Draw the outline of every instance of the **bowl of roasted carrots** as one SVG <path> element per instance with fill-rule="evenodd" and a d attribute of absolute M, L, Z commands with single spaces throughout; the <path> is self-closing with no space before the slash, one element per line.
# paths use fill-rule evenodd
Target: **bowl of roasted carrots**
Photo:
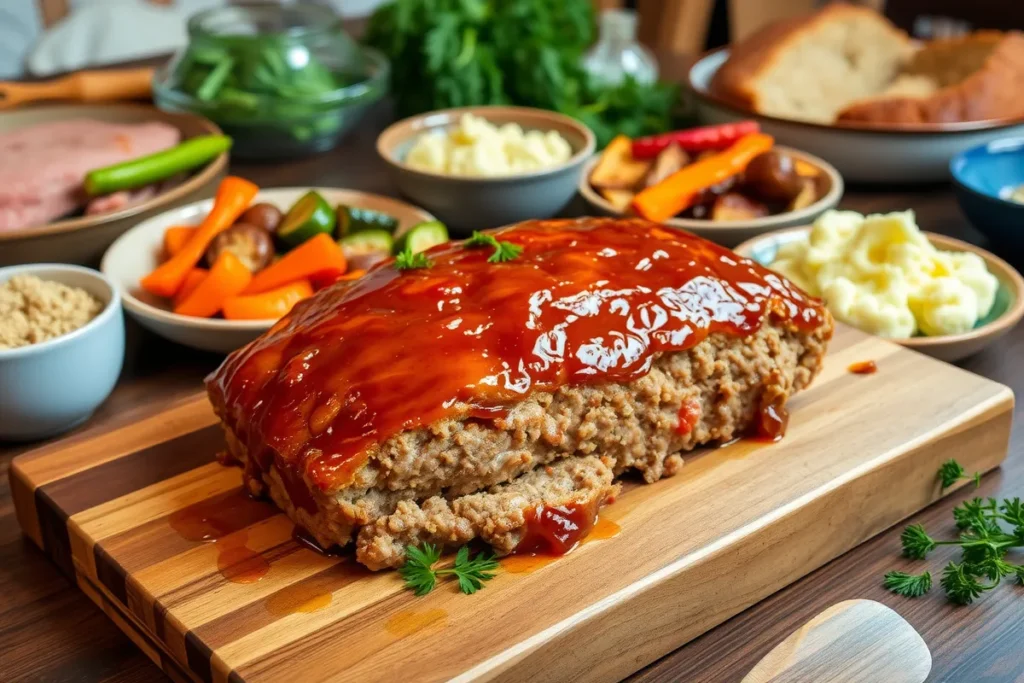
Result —
<path fill-rule="evenodd" d="M 419 251 L 447 240 L 447 230 L 428 213 L 398 200 L 351 190 L 324 188 L 280 188 L 263 190 L 244 178 L 229 176 L 222 181 L 214 198 L 174 209 L 136 225 L 113 243 L 104 256 L 100 269 L 121 289 L 125 310 L 146 329 L 177 343 L 204 350 L 225 353 L 242 346 L 266 330 L 298 303 L 327 287 L 359 278 L 366 269 L 402 250 Z"/>
<path fill-rule="evenodd" d="M 578 189 L 593 210 L 606 215 L 635 215 L 689 231 L 730 247 L 767 231 L 810 223 L 820 214 L 837 205 L 845 189 L 841 175 L 830 164 L 805 152 L 776 145 L 774 139 L 760 130 L 757 122 L 748 121 L 676 131 L 635 140 L 619 134 L 597 157 L 587 162 Z"/>

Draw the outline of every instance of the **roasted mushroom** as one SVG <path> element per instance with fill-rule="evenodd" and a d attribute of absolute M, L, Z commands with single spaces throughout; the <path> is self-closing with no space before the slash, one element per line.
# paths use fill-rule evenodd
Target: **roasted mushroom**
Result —
<path fill-rule="evenodd" d="M 223 251 L 229 251 L 239 258 L 244 265 L 251 271 L 255 273 L 269 264 L 274 255 L 274 246 L 271 234 L 261 227 L 246 223 L 237 223 L 215 237 L 207 249 L 205 256 L 207 262 L 211 267 Z"/>
<path fill-rule="evenodd" d="M 273 205 L 268 203 L 259 203 L 253 205 L 243 212 L 236 223 L 252 225 L 263 229 L 269 233 L 273 234 L 282 220 L 283 215 L 280 209 Z"/>
<path fill-rule="evenodd" d="M 765 201 L 791 202 L 803 188 L 802 179 L 797 172 L 791 157 L 776 150 L 761 153 L 749 162 L 744 172 L 744 181 L 747 188 L 758 198 Z"/>
<path fill-rule="evenodd" d="M 743 221 L 768 216 L 770 213 L 769 206 L 738 193 L 731 192 L 721 195 L 716 199 L 711 212 L 711 219 L 715 221 Z"/>

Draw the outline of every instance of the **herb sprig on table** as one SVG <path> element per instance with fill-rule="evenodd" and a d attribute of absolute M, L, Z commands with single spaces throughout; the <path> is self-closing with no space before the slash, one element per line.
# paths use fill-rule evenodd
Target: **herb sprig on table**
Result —
<path fill-rule="evenodd" d="M 432 568 L 440 559 L 441 550 L 428 542 L 421 546 L 409 546 L 406 551 L 407 555 L 406 564 L 398 570 L 408 587 L 418 596 L 426 595 L 433 590 L 439 577 L 454 575 L 458 581 L 460 591 L 466 594 L 472 594 L 481 588 L 485 582 L 493 578 L 499 565 L 492 553 L 481 553 L 471 558 L 467 545 L 460 548 L 456 556 L 455 563 L 451 568 L 437 569 Z"/>
<path fill-rule="evenodd" d="M 661 83 L 648 85 L 629 80 L 612 88 L 593 81 L 579 64 L 582 54 L 596 39 L 595 13 L 590 0 L 395 0 L 377 9 L 368 24 L 365 42 L 383 52 L 392 62 L 392 90 L 399 115 L 406 116 L 432 110 L 471 105 L 515 104 L 558 111 L 581 119 L 594 130 L 601 148 L 618 132 L 632 137 L 671 130 L 679 93 L 677 86 Z"/>
<path fill-rule="evenodd" d="M 997 587 L 1004 578 L 1012 577 L 1020 584 L 1024 584 L 1024 565 L 1011 562 L 1008 557 L 1011 550 L 1024 547 L 1024 505 L 1020 498 L 998 500 L 994 498 L 981 499 L 977 497 L 954 508 L 953 517 L 960 534 L 957 539 L 941 540 L 933 538 L 921 524 L 909 525 L 901 535 L 903 554 L 910 559 L 923 560 L 939 546 L 957 546 L 963 551 L 959 562 L 949 562 L 943 570 L 940 583 L 950 601 L 959 604 L 969 604 L 986 592 Z M 916 575 L 892 570 L 884 576 L 884 585 L 888 590 L 906 597 L 920 597 L 932 588 L 932 575 L 927 571 Z M 944 489 L 961 479 L 980 481 L 980 473 L 967 477 L 962 466 L 954 460 L 948 460 L 940 469 L 938 474 Z"/>

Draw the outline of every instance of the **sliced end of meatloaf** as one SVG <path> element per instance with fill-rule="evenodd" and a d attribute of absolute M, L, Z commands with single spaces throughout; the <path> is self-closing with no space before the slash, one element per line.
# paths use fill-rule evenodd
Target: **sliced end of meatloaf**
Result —
<path fill-rule="evenodd" d="M 450 499 L 436 495 L 420 504 L 411 500 L 400 501 L 393 513 L 361 528 L 357 538 L 356 555 L 358 560 L 373 570 L 404 565 L 407 546 L 428 543 L 445 547 L 461 546 L 477 538 L 489 543 L 498 555 L 506 555 L 514 550 L 528 531 L 533 513 L 540 508 L 580 508 L 586 511 L 585 516 L 592 520 L 602 504 L 616 495 L 620 487 L 613 482 L 614 475 L 610 466 L 594 456 L 566 458 L 551 465 L 534 469 L 508 483 L 492 487 L 487 491 Z"/>
<path fill-rule="evenodd" d="M 649 482 L 675 473 L 681 464 L 680 453 L 711 442 L 726 441 L 756 430 L 765 405 L 781 406 L 789 396 L 808 385 L 819 371 L 834 326 L 827 314 L 823 324 L 809 332 L 771 318 L 747 338 L 715 333 L 688 350 L 657 355 L 649 373 L 632 382 L 563 387 L 553 392 L 539 392 L 511 407 L 506 415 L 486 422 L 475 418 L 445 419 L 423 428 L 401 433 L 377 445 L 349 488 L 326 494 L 305 477 L 254 464 L 236 435 L 226 426 L 229 454 L 243 465 L 251 492 L 266 493 L 324 547 L 347 545 L 358 533 L 357 558 L 374 569 L 402 564 L 406 544 L 425 542 L 455 546 L 480 537 L 502 555 L 513 550 L 521 537 L 525 511 L 538 505 L 559 504 L 567 500 L 596 502 L 595 507 L 616 491 L 611 477 L 633 468 Z"/>

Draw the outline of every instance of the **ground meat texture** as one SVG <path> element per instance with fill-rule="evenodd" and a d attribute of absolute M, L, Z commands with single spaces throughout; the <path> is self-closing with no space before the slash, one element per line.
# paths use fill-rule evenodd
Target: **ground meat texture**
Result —
<path fill-rule="evenodd" d="M 275 502 L 325 546 L 348 544 L 363 526 L 357 547 L 360 560 L 375 568 L 401 563 L 403 543 L 424 540 L 456 544 L 464 537 L 481 537 L 503 553 L 515 546 L 507 508 L 501 507 L 502 493 L 492 488 L 510 482 L 507 487 L 528 486 L 544 466 L 574 467 L 597 458 L 614 474 L 637 469 L 649 483 L 678 472 L 682 462 L 680 453 L 711 442 L 728 440 L 748 433 L 757 422 L 762 402 L 784 399 L 808 385 L 819 370 L 833 326 L 830 319 L 810 333 L 769 320 L 756 333 L 744 338 L 715 334 L 687 351 L 660 354 L 648 374 L 630 383 L 563 387 L 552 393 L 537 393 L 510 408 L 507 416 L 486 424 L 476 420 L 446 419 L 425 428 L 402 433 L 377 446 L 350 486 L 328 495 L 302 479 L 316 507 L 294 503 L 278 471 L 261 472 L 246 463 L 245 448 L 229 433 L 229 452 L 246 466 L 246 476 L 254 493 L 267 490 Z"/>
<path fill-rule="evenodd" d="M 566 458 L 548 467 L 537 468 L 507 483 L 491 487 L 488 491 L 457 497 L 451 500 L 437 495 L 420 504 L 411 500 L 401 501 L 393 513 L 361 528 L 357 538 L 356 555 L 358 560 L 372 569 L 401 566 L 405 562 L 406 546 L 427 543 L 449 548 L 460 546 L 476 538 L 489 543 L 500 556 L 514 551 L 527 529 L 529 513 L 539 506 L 580 506 L 594 515 L 602 504 L 617 494 L 619 486 L 614 483 L 612 469 L 595 456 Z"/>

